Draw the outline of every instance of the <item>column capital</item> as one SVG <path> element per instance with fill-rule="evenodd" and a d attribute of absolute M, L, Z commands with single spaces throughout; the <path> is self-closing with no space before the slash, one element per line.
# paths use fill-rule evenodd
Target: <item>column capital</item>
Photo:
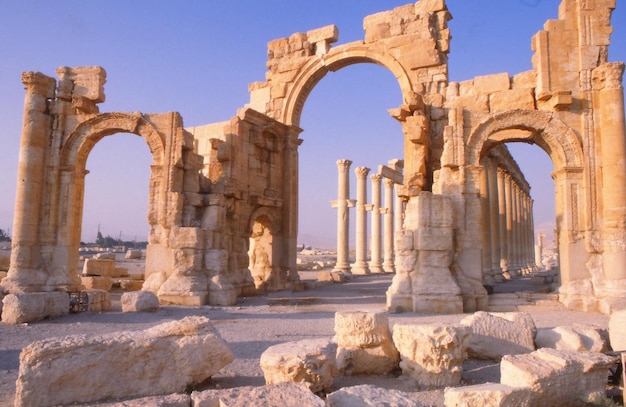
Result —
<path fill-rule="evenodd" d="M 53 78 L 43 74 L 39 72 L 27 71 L 29 72 L 22 72 L 21 78 L 22 83 L 26 86 L 27 92 L 37 94 L 49 99 L 51 99 L 55 97 L 56 80 Z"/>
<path fill-rule="evenodd" d="M 355 173 L 357 176 L 357 178 L 363 178 L 367 177 L 368 173 L 370 172 L 370 168 L 364 167 L 365 166 L 360 166 L 355 168 Z"/>
<path fill-rule="evenodd" d="M 384 178 L 382 182 L 387 187 L 393 187 L 394 183 L 395 185 L 394 181 L 388 178 Z"/>
<path fill-rule="evenodd" d="M 622 82 L 625 66 L 623 62 L 612 62 L 603 64 L 592 70 L 592 85 L 594 90 L 615 89 L 622 89 L 623 87 Z"/>
<path fill-rule="evenodd" d="M 339 159 L 341 160 L 337 160 L 336 165 L 337 165 L 340 172 L 347 172 L 349 169 L 352 163 L 353 162 L 347 159 Z"/>
<path fill-rule="evenodd" d="M 381 178 L 383 178 L 381 174 L 377 173 L 370 175 L 370 178 L 372 181 L 379 182 L 383 179 Z"/>

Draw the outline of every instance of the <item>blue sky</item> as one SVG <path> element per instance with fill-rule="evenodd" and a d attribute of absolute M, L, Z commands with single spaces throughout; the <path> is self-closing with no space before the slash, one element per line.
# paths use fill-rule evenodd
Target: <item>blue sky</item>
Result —
<path fill-rule="evenodd" d="M 101 111 L 181 112 L 187 127 L 227 120 L 249 101 L 247 84 L 264 80 L 268 41 L 331 24 L 339 26 L 339 44 L 363 39 L 362 21 L 365 16 L 411 2 L 406 0 L 321 0 L 311 1 L 289 0 L 89 0 L 0 0 L 0 174 L 0 228 L 11 230 L 24 91 L 20 79 L 21 71 L 40 71 L 53 77 L 58 66 L 102 65 L 107 71 L 106 102 L 100 105 Z M 327 75 L 316 87 L 305 104 L 301 122 L 303 143 L 300 149 L 300 244 L 334 240 L 336 214 L 329 201 L 336 198 L 336 159 L 351 158 L 354 167 L 362 165 L 375 169 L 377 165 L 402 156 L 402 134 L 399 126 L 386 111 L 401 104 L 399 87 L 391 73 L 376 65 L 354 65 Z M 557 17 L 559 0 L 447 0 L 453 19 L 449 24 L 452 31 L 450 81 L 468 80 L 475 76 L 501 72 L 517 73 L 531 69 L 531 38 L 548 19 Z M 146 209 L 150 157 L 144 141 L 133 135 L 118 134 L 104 139 L 94 149 L 88 160 L 83 230 L 83 240 L 94 240 L 99 224 L 103 234 L 142 241 L 147 235 Z M 535 203 L 535 219 L 539 229 L 555 220 L 550 160 L 537 146 L 524 146 L 512 150 L 530 182 Z M 608 57 L 612 61 L 626 61 L 626 9 L 618 8 L 613 14 L 614 31 Z"/>

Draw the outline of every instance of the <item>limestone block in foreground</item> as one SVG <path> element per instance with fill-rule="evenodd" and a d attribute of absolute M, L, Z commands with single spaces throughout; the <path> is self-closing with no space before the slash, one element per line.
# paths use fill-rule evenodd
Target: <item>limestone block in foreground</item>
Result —
<path fill-rule="evenodd" d="M 472 335 L 468 350 L 469 357 L 479 359 L 489 359 L 498 361 L 505 355 L 512 355 L 531 352 L 535 350 L 534 338 L 536 330 L 534 322 L 528 313 L 521 312 L 499 313 L 489 313 L 480 311 L 463 319 L 460 324 L 468 326 Z"/>
<path fill-rule="evenodd" d="M 449 387 L 445 389 L 444 394 L 445 407 L 482 407 L 486 406 L 493 407 L 533 407 L 529 403 L 530 389 L 525 387 L 514 387 L 497 383 L 486 383 L 471 386 L 457 387 Z"/>
<path fill-rule="evenodd" d="M 423 404 L 411 398 L 410 395 L 398 390 L 380 388 L 372 385 L 357 385 L 359 386 L 346 387 L 327 395 L 328 407 L 343 407 L 366 406 L 403 407 L 421 407 Z"/>
<path fill-rule="evenodd" d="M 335 336 L 333 340 L 337 343 L 337 366 L 340 374 L 349 375 L 371 374 L 373 375 L 390 373 L 398 367 L 399 359 L 399 354 L 393 343 L 391 332 L 389 326 L 388 314 L 382 311 L 374 312 L 339 312 L 335 313 Z"/>
<path fill-rule="evenodd" d="M 608 328 L 609 334 L 609 339 L 611 347 L 614 351 L 626 351 L 626 310 L 620 310 L 612 313 L 609 320 L 609 324 Z"/>
<path fill-rule="evenodd" d="M 604 395 L 606 387 L 609 369 L 613 364 L 613 358 L 599 353 L 562 351 L 547 348 L 543 348 L 531 353 L 519 355 L 511 355 L 503 357 L 500 365 L 501 373 L 501 384 L 517 387 L 527 387 L 531 389 L 531 394 L 529 400 L 531 406 L 584 406 L 587 401 L 596 395 Z"/>
<path fill-rule="evenodd" d="M 47 406 L 112 399 L 118 399 L 184 392 L 188 387 L 205 381 L 233 360 L 233 354 L 207 317 L 187 317 L 181 320 L 164 323 L 146 330 L 119 332 L 103 335 L 77 335 L 41 340 L 32 343 L 22 350 L 15 402 L 15 406 Z"/>
<path fill-rule="evenodd" d="M 201 392 L 194 391 L 191 395 L 191 399 L 194 407 L 248 407 L 252 406 L 275 407 L 285 407 L 289 406 L 306 407 L 326 407 L 326 403 L 320 398 L 313 394 L 304 383 L 279 383 L 270 385 L 255 387 L 251 386 L 220 390 L 209 390 Z"/>
<path fill-rule="evenodd" d="M 35 293 L 26 293 L 8 294 L 3 298 L 2 321 L 9 324 L 16 324 L 36 321 L 51 318 L 60 317 L 69 314 L 70 304 L 69 294 L 62 292 L 39 292 Z"/>
<path fill-rule="evenodd" d="M 152 291 L 134 291 L 132 292 L 127 292 L 122 294 L 121 298 L 122 312 L 154 312 L 158 310 L 160 306 L 158 298 Z"/>
<path fill-rule="evenodd" d="M 467 327 L 459 325 L 412 325 L 396 324 L 393 328 L 393 341 L 400 354 L 400 367 L 404 375 L 411 377 L 416 381 L 418 386 L 425 387 L 431 387 L 454 386 L 459 384 L 461 379 L 462 364 L 466 357 L 466 351 L 470 338 L 470 332 Z"/>
<path fill-rule="evenodd" d="M 135 399 L 116 402 L 105 403 L 89 404 L 90 407 L 187 407 L 191 406 L 191 399 L 189 395 L 185 394 L 169 394 L 171 395 L 143 397 Z"/>
<path fill-rule="evenodd" d="M 267 384 L 274 384 L 286 382 L 302 382 L 314 393 L 330 388 L 337 373 L 336 358 L 337 345 L 330 339 L 308 339 L 271 346 L 261 355 L 260 364 Z"/>
<path fill-rule="evenodd" d="M 560 326 L 552 328 L 548 328 L 538 329 L 536 334 L 535 341 L 537 348 L 550 348 L 558 350 L 577 351 L 586 351 L 602 353 L 606 350 L 607 346 L 606 342 L 601 335 L 596 329 L 580 324 L 575 324 L 572 326 Z"/>

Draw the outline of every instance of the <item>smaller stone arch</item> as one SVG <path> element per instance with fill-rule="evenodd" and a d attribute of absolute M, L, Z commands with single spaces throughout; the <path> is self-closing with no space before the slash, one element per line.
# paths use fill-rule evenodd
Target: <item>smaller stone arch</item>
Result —
<path fill-rule="evenodd" d="M 550 113 L 546 112 L 517 109 L 491 115 L 477 126 L 468 138 L 466 154 L 467 163 L 472 167 L 479 166 L 481 155 L 495 145 L 506 142 L 523 142 L 536 144 L 549 154 L 553 162 L 555 171 L 567 168 L 582 168 L 585 164 L 581 145 L 576 133 L 564 123 Z"/>

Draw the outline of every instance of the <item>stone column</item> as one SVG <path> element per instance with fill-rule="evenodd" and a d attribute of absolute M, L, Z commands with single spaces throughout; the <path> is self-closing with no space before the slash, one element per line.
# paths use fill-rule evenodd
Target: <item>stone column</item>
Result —
<path fill-rule="evenodd" d="M 499 194 L 497 178 L 497 166 L 492 160 L 488 160 L 487 163 L 488 188 L 489 194 L 489 217 L 491 253 L 491 264 L 493 275 L 495 280 L 502 280 L 500 261 L 501 256 L 500 252 L 499 219 L 499 204 L 498 200 Z"/>
<path fill-rule="evenodd" d="M 391 180 L 386 178 L 383 180 L 384 186 L 384 233 L 383 254 L 384 252 L 383 269 L 386 272 L 395 272 L 393 252 L 394 250 L 394 205 L 393 200 L 394 182 Z"/>
<path fill-rule="evenodd" d="M 519 230 L 519 188 L 517 183 L 515 179 L 512 179 L 511 183 L 512 205 L 512 256 L 513 266 L 517 276 L 519 275 L 520 269 L 520 260 L 519 255 L 520 251 Z"/>
<path fill-rule="evenodd" d="M 482 269 L 482 280 L 486 283 L 490 283 L 494 281 L 491 265 L 490 219 L 489 212 L 489 193 L 488 186 L 487 163 L 488 159 L 486 156 L 481 162 L 481 167 L 479 177 L 479 185 L 481 216 L 480 229 L 481 227 Z"/>
<path fill-rule="evenodd" d="M 615 286 L 607 290 L 614 290 L 609 296 L 617 296 L 626 289 L 626 139 L 625 135 L 626 129 L 624 113 L 624 89 L 622 83 L 624 68 L 624 63 L 607 63 L 593 70 L 594 103 L 597 107 L 597 128 L 600 134 L 601 143 L 602 189 L 603 269 L 605 277 L 609 280 L 624 280 L 619 290 Z"/>
<path fill-rule="evenodd" d="M 1 284 L 12 293 L 42 291 L 47 282 L 47 271 L 41 260 L 41 244 L 39 240 L 39 232 L 45 175 L 46 152 L 51 128 L 51 118 L 48 113 L 48 100 L 55 97 L 56 80 L 37 72 L 24 72 L 22 76 L 22 82 L 26 88 L 23 122 L 19 156 L 12 242 L 12 248 L 9 273 Z"/>
<path fill-rule="evenodd" d="M 537 267 L 541 270 L 545 269 L 544 268 L 543 263 L 543 252 L 545 245 L 545 234 L 541 233 L 539 234 L 538 235 L 537 244 L 535 250 L 535 263 Z"/>
<path fill-rule="evenodd" d="M 506 220 L 506 238 L 507 256 L 506 254 L 507 262 L 507 270 L 509 277 L 513 276 L 514 265 L 513 234 L 513 205 L 512 200 L 513 196 L 512 191 L 512 179 L 511 174 L 505 173 L 505 196 L 506 206 L 505 210 Z"/>
<path fill-rule="evenodd" d="M 403 230 L 404 226 L 403 227 L 404 221 L 404 210 L 405 204 L 402 198 L 396 194 L 395 199 L 394 208 L 394 232 L 397 232 Z"/>
<path fill-rule="evenodd" d="M 350 205 L 349 194 L 349 169 L 352 161 L 345 159 L 336 161 L 338 169 L 338 198 L 334 205 L 338 208 L 337 221 L 337 261 L 334 270 L 346 272 L 350 272 L 349 255 L 349 209 Z"/>
<path fill-rule="evenodd" d="M 366 259 L 367 255 L 367 238 L 366 197 L 367 194 L 366 181 L 370 169 L 366 167 L 356 167 L 355 172 L 357 177 L 356 218 L 356 257 L 355 262 L 352 266 L 352 272 L 356 274 L 369 274 L 370 272 Z"/>
<path fill-rule="evenodd" d="M 382 174 L 372 174 L 370 177 L 372 184 L 372 194 L 371 217 L 371 241 L 370 250 L 371 252 L 370 271 L 376 273 L 383 273 L 381 251 L 381 188 Z"/>
<path fill-rule="evenodd" d="M 500 251 L 500 267 L 504 277 L 511 277 L 503 273 L 508 273 L 508 245 L 507 234 L 506 211 L 506 182 L 505 171 L 501 168 L 497 167 L 498 200 L 498 217 L 499 237 L 500 245 L 499 243 Z"/>

